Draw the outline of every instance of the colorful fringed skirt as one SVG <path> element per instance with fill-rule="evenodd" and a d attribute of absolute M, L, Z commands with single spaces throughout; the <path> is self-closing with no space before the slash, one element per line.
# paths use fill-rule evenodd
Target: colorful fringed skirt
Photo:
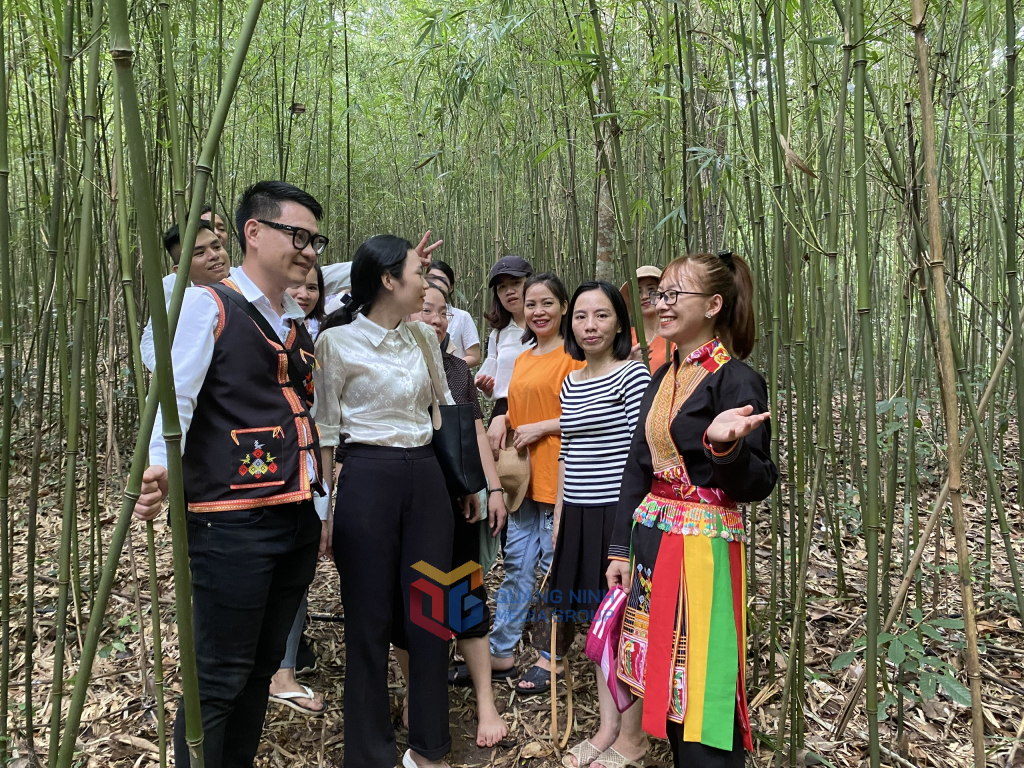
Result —
<path fill-rule="evenodd" d="M 734 749 L 734 727 L 741 727 L 744 747 L 753 750 L 744 687 L 745 641 L 745 537 L 742 514 L 718 491 L 706 497 L 718 503 L 705 502 L 695 487 L 681 499 L 677 488 L 658 480 L 634 514 L 631 542 L 632 583 L 623 624 L 618 661 L 618 676 L 644 699 L 643 730 L 665 739 L 668 720 L 682 725 L 682 740 L 725 750 Z"/>

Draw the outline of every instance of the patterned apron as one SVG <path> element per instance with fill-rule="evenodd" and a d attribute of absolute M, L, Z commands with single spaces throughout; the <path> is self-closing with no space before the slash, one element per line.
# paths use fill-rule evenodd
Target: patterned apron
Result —
<path fill-rule="evenodd" d="M 721 489 L 694 486 L 670 435 L 670 426 L 682 405 L 704 378 L 731 360 L 716 338 L 693 352 L 663 378 L 644 426 L 655 472 L 651 490 L 634 512 L 631 545 L 632 582 L 621 635 L 617 674 L 644 701 L 643 728 L 652 735 L 665 739 L 667 720 L 683 724 L 683 740 L 732 751 L 735 722 L 740 721 L 745 749 L 753 749 L 746 704 L 744 680 L 746 625 L 745 534 L 741 512 Z"/>

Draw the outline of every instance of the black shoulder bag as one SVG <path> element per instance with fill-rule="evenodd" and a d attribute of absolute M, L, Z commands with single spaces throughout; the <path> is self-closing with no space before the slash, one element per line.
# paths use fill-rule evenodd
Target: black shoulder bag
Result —
<path fill-rule="evenodd" d="M 453 405 L 441 404 L 440 395 L 444 392 L 430 346 L 417 326 L 410 323 L 409 328 L 421 350 L 430 378 L 433 396 L 432 412 L 433 436 L 432 445 L 446 482 L 449 494 L 456 498 L 474 494 L 486 487 L 487 483 L 480 458 L 473 407 L 471 403 Z"/>

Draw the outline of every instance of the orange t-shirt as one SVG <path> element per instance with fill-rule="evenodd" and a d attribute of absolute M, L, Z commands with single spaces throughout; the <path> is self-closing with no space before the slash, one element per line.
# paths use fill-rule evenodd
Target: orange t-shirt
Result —
<path fill-rule="evenodd" d="M 652 374 L 656 372 L 670 359 L 669 355 L 668 342 L 663 338 L 659 336 L 652 339 L 647 339 L 648 347 L 648 354 L 650 370 Z M 638 342 L 635 328 L 631 329 L 632 339 L 632 344 L 635 346 Z M 672 351 L 674 351 L 674 345 L 672 345 Z"/>
<path fill-rule="evenodd" d="M 573 360 L 561 347 L 543 355 L 535 355 L 532 348 L 520 354 L 516 360 L 508 392 L 509 424 L 514 429 L 522 425 L 560 418 L 561 409 L 559 396 L 564 379 L 570 372 L 584 367 L 586 362 Z M 529 446 L 531 478 L 527 496 L 537 502 L 555 504 L 557 499 L 558 458 L 560 449 L 560 434 L 547 436 Z"/>

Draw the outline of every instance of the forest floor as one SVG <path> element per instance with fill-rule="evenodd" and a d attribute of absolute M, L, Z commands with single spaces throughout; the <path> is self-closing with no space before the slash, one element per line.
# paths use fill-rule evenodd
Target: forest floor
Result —
<path fill-rule="evenodd" d="M 804 747 L 797 756 L 797 765 L 859 766 L 867 759 L 867 727 L 862 697 L 843 736 L 832 733 L 847 694 L 863 669 L 863 650 L 849 657 L 863 635 L 866 561 L 855 492 L 841 487 L 835 509 L 843 516 L 843 563 L 848 597 L 837 598 L 837 559 L 821 520 L 816 523 L 807 582 Z M 126 550 L 122 557 L 80 734 L 81 765 L 142 767 L 157 763 L 156 711 L 151 686 L 143 684 L 133 568 Z M 993 527 L 991 583 L 984 589 L 986 537 L 984 495 L 965 491 L 969 543 L 975 567 L 987 752 L 991 765 L 1024 768 L 1024 747 L 1010 763 L 1008 756 L 1024 727 L 1024 632 L 1016 613 L 1006 556 L 997 527 Z M 257 766 L 341 766 L 343 742 L 344 622 L 312 621 L 305 632 L 320 662 L 316 672 L 303 681 L 326 695 L 326 716 L 311 719 L 271 703 Z M 972 763 L 969 707 L 963 704 L 965 689 L 941 682 L 932 698 L 920 701 L 921 680 L 909 672 L 904 687 L 917 701 L 904 697 L 901 730 L 895 696 L 886 703 L 880 729 L 884 766 L 966 768 Z M 561 756 L 550 743 L 550 697 L 519 697 L 511 688 L 495 686 L 496 698 L 511 732 L 503 745 L 493 749 L 478 749 L 472 689 L 449 689 L 453 747 L 449 760 L 453 766 L 560 766 Z M 925 563 L 935 563 L 938 545 L 940 568 L 927 564 L 922 587 L 923 623 L 904 617 L 915 638 L 922 623 L 921 646 L 932 670 L 947 662 L 947 676 L 968 685 L 960 655 L 964 637 L 957 627 L 962 610 L 956 579 L 953 531 L 948 511 L 926 553 Z M 36 597 L 36 647 L 32 682 L 37 750 L 44 754 L 48 743 L 59 535 L 60 473 L 44 473 L 39 524 Z M 12 730 L 19 768 L 30 766 L 25 746 L 24 691 L 25 511 L 29 478 L 18 474 L 12 478 L 11 508 L 15 519 L 11 646 L 15 655 L 11 692 Z M 748 657 L 747 677 L 756 752 L 747 758 L 758 766 L 770 766 L 778 716 L 778 700 L 789 647 L 787 623 L 773 657 L 775 682 L 765 683 L 768 660 L 767 626 L 761 627 L 758 681 L 753 681 L 753 660 Z M 169 528 L 158 520 L 156 530 L 168 723 L 174 714 L 179 687 Z M 570 746 L 597 730 L 597 700 L 593 666 L 582 655 L 582 638 L 578 638 L 571 655 L 575 716 Z M 766 504 L 757 511 L 756 589 L 749 604 L 755 617 L 766 617 L 772 581 L 770 516 Z M 341 614 L 334 564 L 321 563 L 309 598 L 311 613 Z M 150 635 L 144 526 L 133 522 L 132 531 L 147 649 Z M 1024 535 L 1015 487 L 1004 490 L 1016 561 L 1024 563 Z M 922 526 L 938 489 L 939 475 L 923 474 L 918 502 Z M 399 716 L 403 685 L 392 663 L 392 709 L 400 748 L 406 744 Z M 894 594 L 902 574 L 902 524 L 893 536 L 890 582 Z M 85 623 L 76 632 L 73 615 L 68 631 L 69 656 L 65 675 L 74 674 Z M 89 527 L 84 515 L 78 532 L 83 584 L 89 584 Z M 101 513 L 104 549 L 117 513 L 117 487 L 111 487 L 111 501 Z M 646 765 L 671 766 L 672 760 L 666 743 L 653 741 Z M 913 638 L 899 628 L 892 633 L 905 639 L 903 657 L 915 654 Z M 487 579 L 491 596 L 502 578 L 500 560 Z M 886 663 L 885 688 L 892 691 L 897 668 L 891 660 Z M 565 725 L 565 693 L 560 683 L 559 725 Z M 534 652 L 524 649 L 518 665 L 524 669 Z M 789 595 L 789 575 L 779 586 Z M 907 611 L 915 606 L 915 593 L 911 590 Z"/>

